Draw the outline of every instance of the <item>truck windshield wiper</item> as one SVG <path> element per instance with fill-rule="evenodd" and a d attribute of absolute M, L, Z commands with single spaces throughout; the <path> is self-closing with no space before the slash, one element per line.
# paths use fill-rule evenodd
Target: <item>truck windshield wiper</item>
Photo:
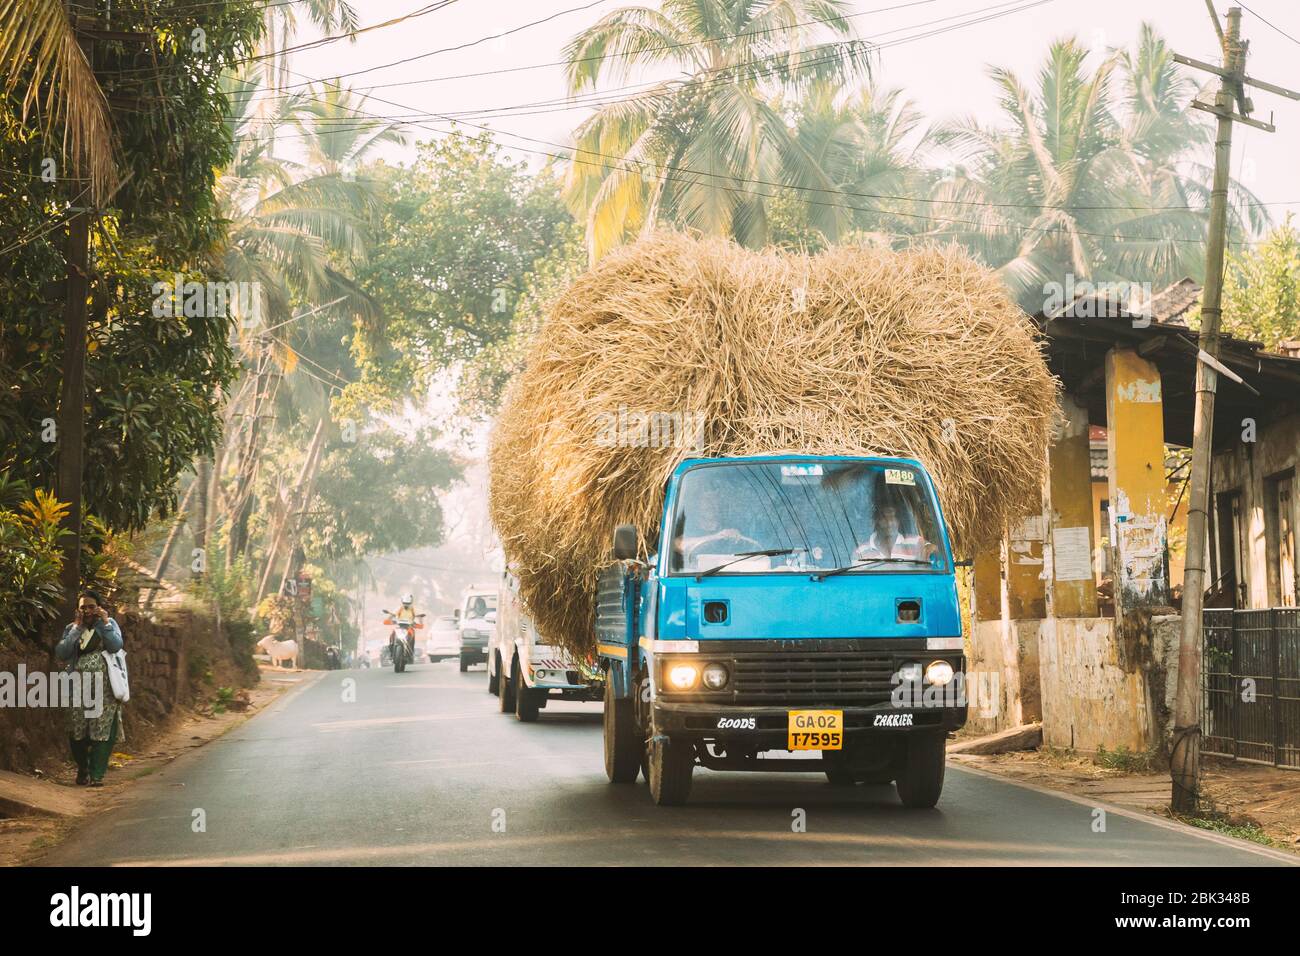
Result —
<path fill-rule="evenodd" d="M 827 577 L 842 574 L 864 566 L 882 563 L 907 563 L 911 564 L 922 563 L 928 564 L 928 559 L 919 559 L 895 557 L 881 557 L 861 560 L 844 566 L 825 571 L 815 573 L 811 575 L 812 580 L 819 581 Z"/>
<path fill-rule="evenodd" d="M 776 548 L 737 553 L 733 558 L 721 564 L 696 574 L 696 581 L 716 573 L 744 559 L 761 556 L 768 557 L 787 555 L 794 552 L 796 548 Z"/>

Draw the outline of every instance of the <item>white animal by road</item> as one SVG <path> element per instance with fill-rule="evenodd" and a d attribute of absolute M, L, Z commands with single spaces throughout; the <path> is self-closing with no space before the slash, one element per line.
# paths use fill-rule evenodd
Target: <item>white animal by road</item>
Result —
<path fill-rule="evenodd" d="M 281 660 L 287 660 L 288 666 L 292 666 L 298 651 L 298 646 L 295 640 L 281 641 L 276 640 L 274 635 L 268 635 L 257 642 L 256 646 L 269 656 L 272 666 L 279 667 Z"/>

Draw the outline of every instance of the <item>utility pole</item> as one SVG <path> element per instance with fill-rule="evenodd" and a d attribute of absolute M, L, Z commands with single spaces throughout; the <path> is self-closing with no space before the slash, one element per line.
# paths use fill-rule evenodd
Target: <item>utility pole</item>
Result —
<path fill-rule="evenodd" d="M 1171 757 L 1172 811 L 1190 814 L 1198 808 L 1202 690 L 1202 617 L 1212 449 L 1221 315 L 1221 297 L 1226 236 L 1232 126 L 1235 121 L 1272 133 L 1276 127 L 1248 117 L 1254 106 L 1245 91 L 1246 84 L 1298 100 L 1300 94 L 1251 78 L 1244 73 L 1248 43 L 1240 38 L 1241 8 L 1229 7 L 1226 30 L 1221 28 L 1211 0 L 1205 0 L 1223 48 L 1223 68 L 1175 54 L 1175 61 L 1219 76 L 1221 81 L 1213 105 L 1195 101 L 1191 105 L 1218 117 L 1204 289 L 1202 298 L 1191 469 L 1189 483 L 1188 514 L 1173 748 Z"/>
<path fill-rule="evenodd" d="M 64 315 L 64 353 L 62 359 L 63 380 L 57 422 L 58 457 L 57 492 L 59 499 L 70 507 L 63 523 L 65 532 L 61 578 L 63 593 L 63 612 L 60 625 L 75 620 L 80 589 L 80 560 L 82 513 L 82 480 L 84 460 L 84 438 L 85 366 L 87 327 L 89 225 L 90 209 L 83 205 L 74 208 L 69 225 L 66 253 L 67 263 L 67 282 Z"/>

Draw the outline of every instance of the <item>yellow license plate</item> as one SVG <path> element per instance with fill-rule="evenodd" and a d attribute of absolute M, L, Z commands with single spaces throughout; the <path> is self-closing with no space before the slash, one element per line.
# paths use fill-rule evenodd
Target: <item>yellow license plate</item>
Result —
<path fill-rule="evenodd" d="M 788 712 L 788 749 L 792 751 L 801 750 L 841 750 L 843 743 L 843 712 L 838 710 L 800 710 Z"/>

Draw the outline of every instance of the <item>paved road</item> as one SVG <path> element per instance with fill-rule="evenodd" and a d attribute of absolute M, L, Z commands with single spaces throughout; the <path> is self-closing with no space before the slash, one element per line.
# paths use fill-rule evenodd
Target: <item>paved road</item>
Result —
<path fill-rule="evenodd" d="M 950 766 L 944 797 L 933 811 L 905 811 L 888 785 L 832 789 L 820 774 L 722 774 L 698 770 L 691 803 L 681 808 L 655 808 L 644 784 L 611 787 L 603 774 L 599 704 L 552 704 L 532 726 L 498 713 L 481 668 L 462 675 L 449 663 L 418 666 L 401 676 L 385 670 L 331 672 L 292 692 L 246 724 L 136 783 L 111 813 L 105 813 L 45 859 L 50 864 L 392 864 L 961 864 L 1278 865 L 1284 859 L 1161 822 L 1108 812 L 1105 833 L 1094 833 L 1092 807 Z M 806 833 L 791 832 L 794 810 L 806 811 Z M 207 832 L 193 833 L 194 810 L 204 811 Z M 344 702 L 343 681 L 355 679 L 356 701 Z"/>

